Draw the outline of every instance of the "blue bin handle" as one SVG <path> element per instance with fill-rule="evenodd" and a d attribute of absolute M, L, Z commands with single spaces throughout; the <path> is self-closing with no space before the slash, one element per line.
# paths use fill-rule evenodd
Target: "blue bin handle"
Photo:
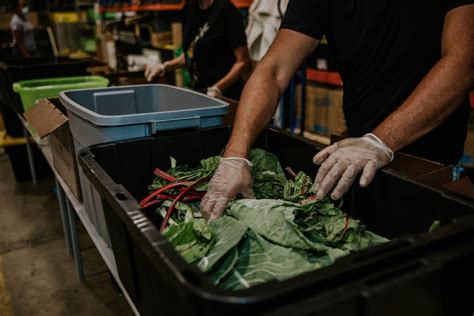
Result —
<path fill-rule="evenodd" d="M 159 120 L 151 121 L 149 125 L 151 134 L 155 134 L 158 132 L 170 130 L 174 130 L 190 128 L 199 128 L 201 125 L 201 116 L 195 116 L 193 117 L 179 118 L 173 119 Z"/>

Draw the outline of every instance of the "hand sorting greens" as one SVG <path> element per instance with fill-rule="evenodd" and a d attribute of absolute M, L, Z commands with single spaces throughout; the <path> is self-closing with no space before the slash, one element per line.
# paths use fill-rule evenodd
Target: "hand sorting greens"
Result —
<path fill-rule="evenodd" d="M 159 169 L 154 170 L 156 177 L 149 187 L 150 195 L 140 202 L 143 208 L 154 207 L 164 219 L 161 229 L 163 234 L 189 264 L 195 264 L 202 271 L 208 274 L 215 284 L 223 288 L 235 290 L 242 289 L 273 280 L 284 280 L 306 272 L 332 264 L 337 258 L 389 240 L 369 232 L 361 222 L 350 217 L 341 211 L 337 203 L 329 199 L 318 201 L 311 190 L 313 183 L 310 177 L 302 172 L 295 174 L 290 168 L 286 168 L 293 179 L 287 180 L 276 156 L 261 149 L 254 149 L 251 153 L 249 162 L 243 161 L 251 174 L 245 175 L 236 171 L 235 176 L 248 176 L 252 188 L 247 190 L 244 197 L 256 197 L 252 199 L 236 199 L 225 205 L 221 217 L 211 217 L 209 222 L 200 213 L 200 202 L 206 191 L 214 183 L 208 181 L 215 173 L 220 161 L 219 156 L 202 160 L 200 166 L 195 168 L 179 165 L 174 161 L 171 169 L 166 172 Z"/>

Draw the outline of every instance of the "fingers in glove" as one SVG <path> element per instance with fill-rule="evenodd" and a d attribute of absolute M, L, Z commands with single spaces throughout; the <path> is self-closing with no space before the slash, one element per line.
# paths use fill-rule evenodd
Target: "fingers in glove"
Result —
<path fill-rule="evenodd" d="M 209 198 L 208 194 L 206 194 L 201 201 L 200 208 L 202 216 L 207 220 L 209 219 L 212 213 L 214 207 L 215 201 L 214 203 L 213 199 Z"/>
<path fill-rule="evenodd" d="M 333 157 L 329 157 L 321 166 L 319 169 L 314 182 L 312 190 L 315 193 L 317 193 L 323 180 L 326 176 L 327 174 L 337 162 L 337 158 Z"/>
<path fill-rule="evenodd" d="M 337 147 L 337 143 L 334 144 L 325 148 L 315 155 L 313 159 L 313 163 L 320 165 L 327 159 L 329 158 L 331 154 L 332 154 L 336 151 Z"/>
<path fill-rule="evenodd" d="M 374 177 L 378 169 L 377 166 L 376 162 L 375 162 L 371 160 L 364 166 L 361 177 L 359 183 L 361 187 L 366 187 L 370 184 Z"/>
<path fill-rule="evenodd" d="M 327 194 L 331 191 L 338 181 L 345 170 L 344 166 L 339 162 L 333 165 L 333 166 L 323 179 L 320 186 L 317 191 L 316 198 L 317 200 L 321 200 L 325 198 Z"/>
<path fill-rule="evenodd" d="M 224 212 L 226 208 L 229 201 L 229 199 L 223 198 L 219 198 L 215 200 L 215 203 L 211 214 L 208 220 L 211 221 L 212 221 L 220 217 Z"/>
<path fill-rule="evenodd" d="M 339 199 L 347 192 L 354 181 L 357 175 L 355 166 L 351 163 L 346 169 L 342 175 L 336 187 L 333 191 L 331 195 L 332 200 L 337 200 Z"/>

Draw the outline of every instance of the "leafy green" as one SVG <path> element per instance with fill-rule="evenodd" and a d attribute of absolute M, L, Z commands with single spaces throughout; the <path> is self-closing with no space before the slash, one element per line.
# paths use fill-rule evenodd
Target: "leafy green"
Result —
<path fill-rule="evenodd" d="M 439 228 L 440 226 L 440 222 L 439 220 L 435 220 L 430 226 L 428 231 L 431 232 Z"/>
<path fill-rule="evenodd" d="M 199 212 L 199 202 L 185 203 L 181 201 L 176 203 L 174 211 L 163 234 L 188 263 L 194 264 L 202 271 L 209 275 L 214 284 L 227 289 L 241 289 L 272 280 L 283 280 L 333 263 L 342 256 L 388 241 L 384 238 L 366 230 L 365 226 L 359 221 L 342 212 L 340 204 L 336 204 L 331 200 L 316 201 L 311 191 L 312 179 L 301 171 L 291 181 L 286 179 L 277 157 L 272 154 L 256 148 L 251 153 L 250 158 L 253 164 L 254 189 L 257 199 L 241 199 L 231 202 L 222 217 L 210 223 L 205 222 Z M 199 166 L 195 168 L 174 164 L 168 173 L 180 181 L 192 181 L 212 176 L 218 165 L 220 157 L 215 156 L 201 161 Z M 173 201 L 163 201 L 157 212 L 164 218 Z M 165 185 L 166 181 L 156 178 L 149 188 L 155 190 Z M 203 182 L 196 190 L 207 190 L 207 183 Z M 169 190 L 166 194 L 176 195 L 177 190 Z"/>
<path fill-rule="evenodd" d="M 238 289 L 248 288 L 254 285 L 274 280 L 284 280 L 315 269 L 317 267 L 306 260 L 307 259 L 299 253 L 290 248 L 282 247 L 268 241 L 253 231 L 249 231 L 246 237 L 239 246 L 239 257 L 234 267 L 227 277 L 222 281 L 221 286 L 225 288 L 237 290 Z"/>
<path fill-rule="evenodd" d="M 224 255 L 238 244 L 247 230 L 247 226 L 243 223 L 229 216 L 223 216 L 210 224 L 210 228 L 214 233 L 216 238 L 216 242 L 207 254 L 199 261 L 198 266 L 202 271 L 206 272 L 212 269 L 215 265 Z"/>
<path fill-rule="evenodd" d="M 299 205 L 281 200 L 257 200 L 243 199 L 234 202 L 227 210 L 228 214 L 233 216 L 244 223 L 253 231 L 264 237 L 270 241 L 281 246 L 305 250 L 320 251 L 326 251 L 336 259 L 346 253 L 336 249 L 331 249 L 323 243 L 317 243 L 313 242 L 301 233 L 297 225 L 293 222 L 294 218 L 293 214 L 297 212 Z"/>
<path fill-rule="evenodd" d="M 169 241 L 188 263 L 193 263 L 203 258 L 213 244 L 214 240 L 214 234 L 211 228 L 207 225 L 203 219 L 199 219 L 192 221 L 176 225 L 170 225 L 163 233 L 164 237 Z"/>
<path fill-rule="evenodd" d="M 254 191 L 257 199 L 276 199 L 281 197 L 283 193 L 283 190 L 286 180 L 284 173 L 276 156 L 261 149 L 255 149 L 251 151 L 250 159 L 253 165 L 252 168 L 252 172 L 254 180 Z"/>
<path fill-rule="evenodd" d="M 227 253 L 218 263 L 217 265 L 210 273 L 211 278 L 216 285 L 225 277 L 226 277 L 229 273 L 234 267 L 237 262 L 239 255 L 238 249 L 239 248 L 235 247 L 228 251 Z"/>
<path fill-rule="evenodd" d="M 283 198 L 288 201 L 298 202 L 304 199 L 311 191 L 313 183 L 311 178 L 303 172 L 299 172 L 295 178 L 295 180 L 288 180 L 285 185 L 284 188 Z"/>

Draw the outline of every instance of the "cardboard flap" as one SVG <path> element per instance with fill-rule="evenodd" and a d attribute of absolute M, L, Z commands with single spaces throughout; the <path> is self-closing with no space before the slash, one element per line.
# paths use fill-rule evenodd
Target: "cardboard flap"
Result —
<path fill-rule="evenodd" d="M 24 117 L 32 127 L 38 134 L 41 139 L 47 136 L 67 122 L 68 118 L 55 106 L 47 99 L 42 99 L 37 102 L 34 106 L 24 113 Z"/>
<path fill-rule="evenodd" d="M 446 189 L 450 192 L 470 199 L 474 199 L 474 185 L 470 180 L 468 177 L 463 177 L 458 180 L 453 182 L 448 183 L 442 186 L 442 187 Z"/>

